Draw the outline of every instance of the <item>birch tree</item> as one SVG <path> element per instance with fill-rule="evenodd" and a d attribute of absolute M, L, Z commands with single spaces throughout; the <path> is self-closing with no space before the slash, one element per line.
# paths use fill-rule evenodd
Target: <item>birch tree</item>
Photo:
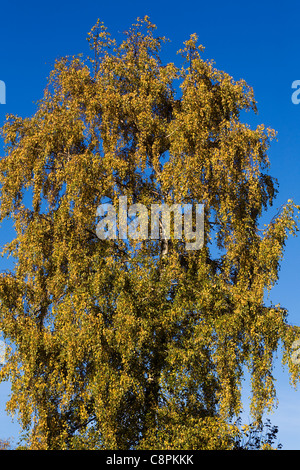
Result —
<path fill-rule="evenodd" d="M 7 345 L 5 362 L 0 371 L 1 380 L 11 380 L 12 393 L 7 405 L 8 412 L 17 413 L 29 449 L 232 449 L 238 432 L 235 422 L 242 410 L 241 387 L 245 370 L 249 370 L 252 386 L 251 411 L 254 423 L 261 423 L 263 414 L 276 404 L 276 392 L 271 368 L 280 342 L 283 346 L 283 357 L 296 384 L 299 374 L 298 366 L 291 359 L 291 348 L 299 330 L 289 325 L 285 307 L 266 303 L 266 294 L 277 282 L 285 244 L 289 234 L 295 234 L 298 207 L 291 199 L 276 213 L 272 208 L 278 189 L 277 181 L 269 174 L 268 148 L 276 132 L 260 124 L 255 130 L 240 120 L 241 111 L 257 112 L 253 90 L 243 80 L 237 81 L 203 58 L 203 48 L 193 33 L 180 49 L 181 65 L 161 63 L 160 52 L 166 39 L 155 35 L 155 27 L 147 17 L 137 20 L 119 42 L 112 38 L 104 24 L 98 21 L 89 34 L 90 57 L 75 56 L 57 60 L 33 117 L 8 116 L 2 130 L 6 149 L 0 163 L 0 220 L 12 219 L 16 236 L 3 247 L 3 254 L 13 256 L 15 269 L 0 274 L 0 325 Z M 129 204 L 141 204 L 150 210 L 152 204 L 204 204 L 204 243 L 200 250 L 186 250 L 185 237 L 175 238 L 172 229 L 169 239 L 98 238 L 96 231 L 99 220 L 97 208 L 106 202 L 117 208 L 120 196 L 126 196 Z M 261 216 L 273 210 L 274 219 L 261 228 Z"/>

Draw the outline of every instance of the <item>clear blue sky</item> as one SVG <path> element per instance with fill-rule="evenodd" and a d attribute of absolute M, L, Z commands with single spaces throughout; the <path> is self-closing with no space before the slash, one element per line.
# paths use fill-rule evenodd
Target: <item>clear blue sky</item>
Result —
<path fill-rule="evenodd" d="M 249 116 L 249 123 L 254 126 L 261 122 L 278 130 L 278 142 L 274 142 L 269 152 L 271 163 L 271 174 L 279 179 L 280 189 L 276 204 L 270 213 L 270 219 L 279 207 L 289 198 L 300 204 L 300 106 L 292 103 L 292 82 L 300 79 L 300 41 L 299 30 L 300 2 L 294 1 L 287 2 L 256 0 L 249 2 L 215 0 L 211 2 L 196 0 L 185 2 L 174 0 L 155 0 L 143 2 L 134 0 L 106 2 L 87 0 L 83 1 L 55 0 L 47 3 L 15 0 L 14 2 L 0 2 L 0 79 L 6 83 L 6 105 L 0 104 L 0 127 L 3 123 L 7 112 L 25 117 L 33 114 L 36 108 L 34 103 L 41 97 L 54 61 L 58 57 L 88 52 L 86 36 L 99 17 L 104 22 L 114 36 L 128 28 L 137 18 L 147 14 L 157 26 L 159 34 L 167 36 L 171 41 L 164 49 L 164 61 L 177 61 L 176 52 L 189 37 L 191 33 L 197 33 L 201 44 L 205 46 L 204 59 L 214 59 L 217 68 L 226 71 L 236 79 L 243 78 L 253 87 L 258 104 L 259 116 Z M 282 371 L 279 359 L 275 369 L 279 405 L 274 414 L 270 416 L 272 423 L 279 426 L 279 439 L 285 449 L 300 449 L 300 390 L 295 391 L 290 387 L 287 373 Z M 291 323 L 300 325 L 299 275 L 300 255 L 300 237 L 288 239 L 279 283 L 272 291 L 270 298 L 274 303 L 279 302 L 288 309 Z M 9 384 L 0 384 L 0 438 L 12 436 L 17 439 L 18 425 L 5 415 L 4 408 L 9 391 Z M 6 225 L 2 225 L 0 233 L 1 244 L 8 239 L 10 234 Z M 7 262 L 0 260 L 0 270 L 7 268 Z M 4 154 L 0 140 L 0 155 Z"/>

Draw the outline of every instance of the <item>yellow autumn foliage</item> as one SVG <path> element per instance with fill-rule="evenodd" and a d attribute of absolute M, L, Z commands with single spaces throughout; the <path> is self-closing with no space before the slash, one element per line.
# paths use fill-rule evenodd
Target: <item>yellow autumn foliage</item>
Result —
<path fill-rule="evenodd" d="M 284 357 L 290 368 L 292 381 L 297 382 L 300 371 L 290 360 L 290 347 L 298 332 L 287 324 L 287 311 L 279 305 L 264 305 L 264 293 L 276 283 L 287 235 L 297 231 L 295 211 L 300 208 L 290 200 L 263 231 L 259 227 L 260 215 L 272 205 L 277 191 L 276 181 L 269 175 L 268 147 L 276 132 L 261 125 L 254 130 L 240 121 L 240 111 L 257 111 L 253 91 L 243 80 L 237 81 L 202 58 L 203 48 L 193 34 L 181 49 L 182 67 L 160 62 L 160 49 L 166 38 L 155 37 L 155 27 L 147 17 L 136 21 L 119 46 L 99 20 L 88 35 L 92 57 L 70 57 L 57 61 L 35 114 L 28 119 L 10 115 L 2 129 L 5 142 L 5 154 L 0 161 L 0 220 L 13 219 L 16 236 L 2 251 L 15 259 L 15 270 L 0 274 L 0 327 L 11 348 L 6 361 L 0 372 L 1 380 L 11 379 L 12 393 L 7 410 L 17 413 L 30 449 L 231 449 L 238 430 L 234 423 L 242 409 L 241 384 L 245 367 L 249 368 L 252 379 L 252 410 L 254 422 L 259 423 L 265 410 L 273 408 L 276 396 L 272 371 L 273 358 L 281 340 L 284 346 Z M 100 240 L 96 235 L 97 207 L 104 202 L 116 203 L 124 194 L 130 203 L 204 204 L 205 245 L 199 250 L 187 251 L 182 241 L 171 236 L 166 257 L 161 256 L 161 240 Z"/>

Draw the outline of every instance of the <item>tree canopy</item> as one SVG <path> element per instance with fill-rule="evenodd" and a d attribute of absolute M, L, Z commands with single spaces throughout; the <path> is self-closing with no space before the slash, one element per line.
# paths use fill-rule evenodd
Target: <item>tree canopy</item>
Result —
<path fill-rule="evenodd" d="M 299 369 L 290 359 L 291 346 L 299 331 L 288 324 L 286 309 L 280 305 L 266 305 L 265 294 L 276 284 L 287 236 L 297 232 L 296 213 L 300 207 L 289 200 L 266 226 L 260 228 L 261 215 L 272 206 L 278 190 L 278 183 L 269 173 L 268 147 L 276 132 L 260 124 L 255 130 L 241 121 L 240 114 L 244 110 L 257 112 L 253 90 L 243 80 L 237 81 L 202 58 L 203 49 L 194 33 L 182 46 L 182 67 L 161 63 L 160 54 L 165 38 L 155 36 L 155 27 L 146 16 L 128 29 L 119 45 L 99 20 L 89 34 L 91 57 L 74 56 L 57 60 L 35 114 L 26 118 L 9 115 L 2 129 L 6 152 L 0 162 L 0 221 L 10 217 L 14 222 L 15 238 L 3 247 L 3 253 L 14 257 L 15 268 L 0 275 L 0 326 L 10 349 L 0 372 L 1 380 L 12 380 L 12 394 L 7 406 L 9 412 L 17 412 L 29 447 L 39 449 L 232 449 L 239 430 L 235 423 L 242 410 L 241 388 L 244 372 L 248 367 L 252 383 L 251 412 L 255 423 L 260 424 L 264 413 L 276 404 L 276 393 L 272 371 L 274 356 L 280 344 L 294 384 L 298 381 Z M 98 205 L 108 201 L 117 208 L 119 196 L 126 196 L 129 204 L 204 204 L 204 243 L 202 249 L 186 251 L 184 241 L 171 234 L 170 239 L 99 239 L 96 234 Z"/>

